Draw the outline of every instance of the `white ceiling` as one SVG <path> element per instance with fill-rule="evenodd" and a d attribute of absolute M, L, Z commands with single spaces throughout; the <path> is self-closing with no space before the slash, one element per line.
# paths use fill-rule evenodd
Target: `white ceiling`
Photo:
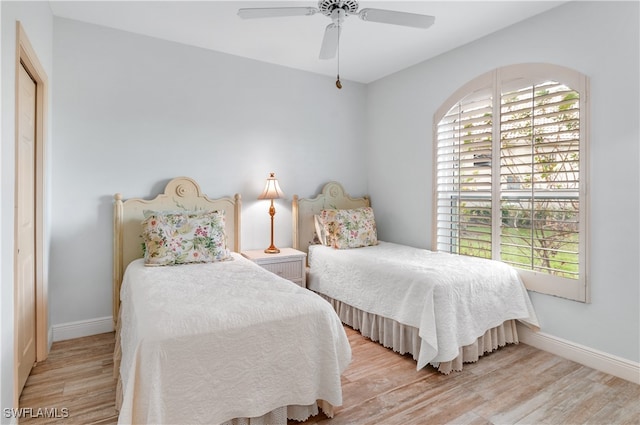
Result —
<path fill-rule="evenodd" d="M 237 8 L 294 6 L 317 7 L 317 1 L 88 1 L 49 0 L 54 15 L 222 52 L 334 77 L 337 71 L 337 60 L 318 60 L 319 51 L 325 28 L 332 21 L 323 15 L 243 20 L 237 16 Z M 424 14 L 435 16 L 435 24 L 427 30 L 363 21 L 356 16 L 347 17 L 341 34 L 339 51 L 341 79 L 368 83 L 467 43 L 566 2 L 564 1 L 374 1 L 360 0 L 360 9 L 368 7 Z"/>

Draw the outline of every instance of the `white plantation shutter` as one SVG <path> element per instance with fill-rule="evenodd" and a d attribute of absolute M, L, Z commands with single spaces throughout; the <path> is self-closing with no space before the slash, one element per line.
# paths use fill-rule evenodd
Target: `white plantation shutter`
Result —
<path fill-rule="evenodd" d="M 492 146 L 492 92 L 487 89 L 464 99 L 451 108 L 438 124 L 437 171 L 437 244 L 439 250 L 463 254 L 466 247 L 473 246 L 480 257 L 491 258 L 491 197 L 492 189 L 491 168 Z"/>
<path fill-rule="evenodd" d="M 501 228 L 501 259 L 517 267 L 574 279 L 579 279 L 579 242 L 580 123 L 579 94 L 566 86 L 552 81 L 530 86 L 501 94 L 501 176 L 501 209 L 505 218 Z"/>
<path fill-rule="evenodd" d="M 501 68 L 472 81 L 453 95 L 435 115 L 435 195 L 434 246 L 440 251 L 500 260 L 517 267 L 528 289 L 582 301 L 588 301 L 586 273 L 586 163 L 587 78 L 576 72 L 552 65 L 532 64 Z"/>

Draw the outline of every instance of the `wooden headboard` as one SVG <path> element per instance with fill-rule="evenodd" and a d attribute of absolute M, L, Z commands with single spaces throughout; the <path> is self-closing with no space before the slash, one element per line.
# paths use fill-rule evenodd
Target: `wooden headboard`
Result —
<path fill-rule="evenodd" d="M 216 199 L 211 199 L 201 193 L 200 187 L 193 179 L 186 177 L 173 178 L 166 186 L 164 192 L 151 200 L 134 198 L 123 201 L 121 193 L 114 194 L 113 273 L 113 321 L 117 323 L 120 303 L 120 289 L 125 269 L 133 260 L 143 257 L 142 223 L 145 210 L 162 211 L 191 210 L 225 210 L 226 227 L 225 231 L 229 248 L 235 252 L 240 252 L 241 197 L 238 193 L 233 198 L 227 197 Z"/>
<path fill-rule="evenodd" d="M 293 247 L 308 254 L 308 246 L 312 244 L 316 235 L 313 216 L 320 213 L 322 209 L 350 209 L 370 206 L 370 201 L 368 197 L 353 198 L 346 193 L 340 183 L 333 181 L 326 184 L 319 195 L 314 198 L 308 199 L 299 199 L 297 195 L 293 195 L 292 210 L 293 227 L 292 231 L 293 243 Z"/>

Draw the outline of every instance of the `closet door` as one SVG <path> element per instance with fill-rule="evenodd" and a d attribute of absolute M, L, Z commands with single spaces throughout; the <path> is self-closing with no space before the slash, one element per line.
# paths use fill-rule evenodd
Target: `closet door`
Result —
<path fill-rule="evenodd" d="M 24 67 L 20 65 L 19 72 L 17 97 L 18 95 L 17 124 L 18 138 L 16 156 L 16 205 L 15 218 L 16 232 L 15 303 L 16 338 L 17 391 L 21 392 L 36 360 L 36 315 L 35 258 L 35 151 L 36 135 L 35 131 L 36 113 L 36 84 Z"/>

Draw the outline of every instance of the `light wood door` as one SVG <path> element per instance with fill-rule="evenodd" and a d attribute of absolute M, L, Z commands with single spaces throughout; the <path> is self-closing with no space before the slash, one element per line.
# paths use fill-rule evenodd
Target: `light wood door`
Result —
<path fill-rule="evenodd" d="M 36 111 L 36 84 L 24 67 L 20 65 L 17 92 L 17 126 L 18 136 L 16 169 L 16 250 L 15 254 L 16 262 L 15 272 L 16 276 L 15 300 L 16 342 L 17 390 L 21 392 L 36 360 L 36 298 L 35 265 L 35 193 Z"/>

